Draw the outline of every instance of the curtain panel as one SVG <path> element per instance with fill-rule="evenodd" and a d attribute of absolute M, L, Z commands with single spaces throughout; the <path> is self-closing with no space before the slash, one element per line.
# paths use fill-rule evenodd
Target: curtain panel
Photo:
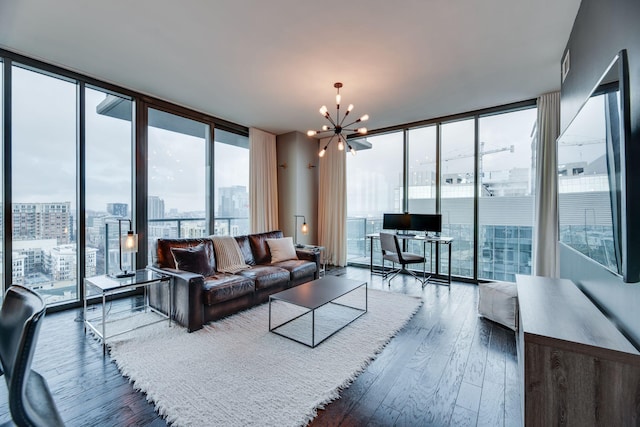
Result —
<path fill-rule="evenodd" d="M 558 206 L 557 189 L 558 185 L 557 170 L 557 158 L 556 141 L 560 132 L 560 92 L 552 92 L 540 96 L 537 100 L 538 111 L 537 115 L 536 170 L 535 219 L 534 227 L 533 258 L 534 265 L 533 274 L 539 276 L 558 277 L 559 273 L 558 244 L 559 235 L 558 228 Z"/>
<path fill-rule="evenodd" d="M 249 128 L 250 156 L 250 173 L 249 188 L 250 210 L 250 227 L 251 233 L 259 233 L 278 229 L 278 201 L 277 176 L 276 136 L 255 128 Z"/>
<path fill-rule="evenodd" d="M 319 159 L 319 189 L 318 212 L 318 234 L 319 244 L 325 247 L 325 254 L 329 264 L 340 266 L 346 266 L 347 255 L 346 232 L 347 204 L 346 195 L 346 162 L 345 151 L 337 150 L 337 142 L 333 141 L 329 146 L 323 158 Z M 319 146 L 324 147 L 330 139 L 326 138 L 321 140 Z"/>

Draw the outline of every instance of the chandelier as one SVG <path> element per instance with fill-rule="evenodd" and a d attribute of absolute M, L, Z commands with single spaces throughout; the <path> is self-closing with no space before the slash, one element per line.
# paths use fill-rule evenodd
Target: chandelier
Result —
<path fill-rule="evenodd" d="M 324 156 L 329 145 L 337 136 L 338 140 L 338 150 L 344 150 L 345 142 L 350 152 L 355 156 L 356 152 L 342 132 L 356 132 L 363 135 L 367 133 L 366 127 L 354 128 L 348 128 L 358 123 L 368 120 L 369 117 L 367 113 L 356 120 L 345 125 L 344 123 L 349 114 L 354 108 L 353 104 L 349 104 L 347 109 L 342 118 L 340 116 L 340 105 L 341 101 L 340 88 L 344 85 L 338 81 L 333 85 L 337 89 L 336 100 L 336 114 L 335 119 L 330 115 L 326 106 L 324 104 L 319 110 L 320 114 L 326 118 L 330 122 L 331 126 L 325 124 L 319 131 L 313 130 L 308 130 L 307 135 L 311 137 L 326 132 L 334 132 L 330 140 L 319 153 L 320 158 Z"/>

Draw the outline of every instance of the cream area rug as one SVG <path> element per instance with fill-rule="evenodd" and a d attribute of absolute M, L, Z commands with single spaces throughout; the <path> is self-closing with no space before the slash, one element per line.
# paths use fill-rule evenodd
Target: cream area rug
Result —
<path fill-rule="evenodd" d="M 315 348 L 308 347 L 268 331 L 269 304 L 262 305 L 207 325 L 201 330 L 191 333 L 176 325 L 169 327 L 167 322 L 151 325 L 108 340 L 110 353 L 123 375 L 129 378 L 135 388 L 143 392 L 171 426 L 305 426 L 315 417 L 317 409 L 338 398 L 340 390 L 347 388 L 412 316 L 422 304 L 420 299 L 390 292 L 368 290 L 368 312 Z M 330 333 L 333 328 L 348 322 L 353 316 L 353 310 L 341 305 L 330 304 L 316 311 L 316 334 Z M 287 325 L 286 333 L 304 341 L 310 339 L 311 315 L 306 315 Z M 272 307 L 272 321 L 276 325 L 299 314 L 301 309 L 282 302 L 273 302 Z M 364 287 L 337 301 L 364 308 Z"/>

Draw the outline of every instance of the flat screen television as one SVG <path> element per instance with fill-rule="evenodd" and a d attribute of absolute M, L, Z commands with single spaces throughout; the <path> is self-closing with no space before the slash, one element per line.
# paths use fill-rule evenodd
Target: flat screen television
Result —
<path fill-rule="evenodd" d="M 400 230 L 402 231 L 411 230 L 411 218 L 410 214 L 406 213 L 384 213 L 383 216 L 383 229 L 388 230 Z"/>
<path fill-rule="evenodd" d="M 640 193 L 637 188 L 638 173 L 637 166 L 640 162 L 640 151 L 635 141 L 631 141 L 628 83 L 628 66 L 624 49 L 611 62 L 579 111 L 557 141 L 558 179 L 558 203 L 560 244 L 565 245 L 622 277 L 625 282 L 639 282 L 640 278 Z"/>
<path fill-rule="evenodd" d="M 411 230 L 417 231 L 430 232 L 435 232 L 440 233 L 442 229 L 442 214 L 411 214 Z"/>

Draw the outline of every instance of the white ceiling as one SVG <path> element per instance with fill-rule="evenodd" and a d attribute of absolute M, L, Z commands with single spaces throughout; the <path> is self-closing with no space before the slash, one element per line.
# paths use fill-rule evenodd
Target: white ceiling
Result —
<path fill-rule="evenodd" d="M 370 130 L 529 99 L 560 87 L 560 60 L 581 0 L 327 0 L 319 1 L 289 0 L 118 0 L 100 1 L 78 0 L 0 0 L 0 46 L 5 48 L 247 126 L 253 126 L 277 134 L 296 130 L 302 132 L 325 124 L 317 109 L 325 103 L 334 114 L 334 82 L 341 81 L 343 104 L 355 103 L 354 115 L 370 114 Z"/>

